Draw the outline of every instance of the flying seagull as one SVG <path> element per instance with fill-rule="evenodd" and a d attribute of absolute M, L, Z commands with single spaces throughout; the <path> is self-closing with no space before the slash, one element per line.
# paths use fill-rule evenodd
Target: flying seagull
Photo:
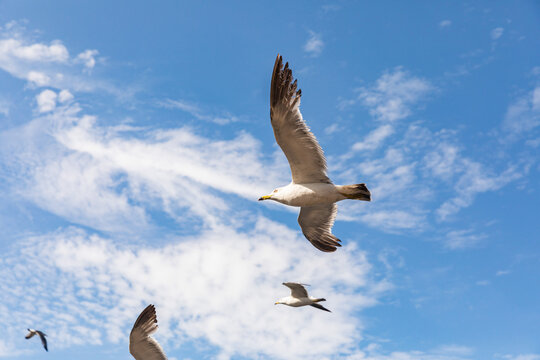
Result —
<path fill-rule="evenodd" d="M 137 360 L 166 360 L 167 358 L 162 348 L 156 340 L 150 336 L 155 332 L 156 332 L 158 327 L 156 313 L 154 305 L 150 304 L 143 310 L 135 322 L 130 335 L 130 339 L 129 350 L 132 356 Z"/>
<path fill-rule="evenodd" d="M 30 339 L 31 338 L 35 335 L 37 334 L 41 340 L 42 343 L 45 350 L 48 351 L 48 349 L 46 337 L 47 335 L 42 332 L 38 330 L 30 329 L 26 329 L 30 332 L 25 336 L 26 339 Z"/>
<path fill-rule="evenodd" d="M 340 240 L 330 232 L 337 213 L 337 201 L 348 199 L 371 201 L 371 195 L 365 184 L 343 185 L 334 185 L 327 175 L 327 166 L 323 151 L 313 134 L 305 123 L 299 110 L 301 90 L 297 88 L 297 80 L 293 80 L 292 72 L 287 63 L 283 69 L 282 58 L 278 53 L 272 75 L 270 95 L 270 115 L 276 141 L 287 157 L 292 172 L 292 182 L 286 186 L 276 188 L 271 194 L 260 197 L 259 200 L 273 200 L 291 206 L 301 207 L 298 220 L 303 233 L 308 240 L 318 249 L 325 252 L 334 252 L 339 245 Z"/>
<path fill-rule="evenodd" d="M 323 298 L 316 298 L 309 296 L 303 284 L 291 282 L 282 283 L 291 289 L 291 295 L 286 297 L 281 298 L 279 301 L 275 302 L 275 304 L 282 304 L 294 307 L 298 307 L 305 306 L 309 305 L 328 312 L 332 312 L 318 303 L 319 302 L 327 300 Z"/>

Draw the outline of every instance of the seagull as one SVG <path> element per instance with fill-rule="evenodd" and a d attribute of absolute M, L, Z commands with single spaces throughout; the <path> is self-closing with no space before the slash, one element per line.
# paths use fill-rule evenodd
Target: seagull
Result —
<path fill-rule="evenodd" d="M 283 297 L 279 301 L 275 302 L 275 305 L 282 304 L 294 307 L 299 307 L 308 305 L 328 312 L 332 312 L 318 303 L 322 301 L 327 301 L 323 298 L 314 298 L 308 295 L 307 291 L 304 286 L 305 284 L 296 283 L 292 282 L 286 282 L 282 284 L 291 289 L 291 296 Z"/>
<path fill-rule="evenodd" d="M 26 329 L 30 332 L 25 336 L 26 339 L 30 339 L 31 338 L 35 335 L 39 335 L 40 338 L 44 348 L 48 353 L 48 349 L 46 337 L 47 335 L 44 333 L 38 330 L 30 329 Z"/>
<path fill-rule="evenodd" d="M 323 151 L 317 140 L 304 121 L 299 109 L 301 94 L 301 90 L 297 88 L 297 80 L 293 80 L 292 71 L 286 62 L 284 69 L 282 63 L 282 57 L 278 54 L 274 66 L 271 83 L 270 98 L 270 117 L 276 140 L 287 158 L 291 169 L 292 177 L 292 182 L 285 186 L 276 188 L 271 194 L 260 197 L 258 201 L 267 200 L 273 200 L 289 206 L 300 207 L 298 221 L 304 235 L 316 248 L 324 252 L 334 252 L 340 245 L 340 240 L 330 232 L 337 213 L 337 201 L 348 199 L 371 201 L 371 194 L 365 184 L 343 185 L 334 185 L 327 175 L 327 166 Z"/>
<path fill-rule="evenodd" d="M 156 332 L 158 327 L 156 313 L 154 305 L 150 304 L 143 310 L 135 322 L 130 335 L 130 339 L 129 350 L 132 356 L 137 360 L 166 360 L 167 358 L 159 343 L 153 338 L 149 336 Z"/>

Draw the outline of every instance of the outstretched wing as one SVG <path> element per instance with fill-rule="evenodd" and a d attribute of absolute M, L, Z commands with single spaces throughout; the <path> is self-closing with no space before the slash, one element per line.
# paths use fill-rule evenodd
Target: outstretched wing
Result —
<path fill-rule="evenodd" d="M 304 121 L 299 109 L 301 93 L 300 88 L 297 92 L 297 81 L 292 82 L 292 72 L 288 67 L 288 62 L 283 69 L 282 58 L 279 54 L 276 59 L 272 76 L 270 95 L 270 115 L 276 141 L 288 159 L 292 174 L 293 183 L 331 183 L 326 173 L 327 167 L 323 151 L 317 140 Z"/>
<path fill-rule="evenodd" d="M 129 351 L 136 360 L 166 360 L 167 358 L 163 350 L 157 341 L 150 336 L 155 332 L 156 332 L 158 327 L 156 314 L 154 305 L 148 305 L 142 312 L 137 319 L 132 329 L 130 336 L 130 340 Z"/>
<path fill-rule="evenodd" d="M 292 289 L 291 290 L 291 296 L 295 298 L 301 298 L 308 297 L 308 295 L 307 291 L 303 285 L 299 283 L 287 282 L 282 284 Z"/>
<path fill-rule="evenodd" d="M 326 204 L 307 207 L 301 207 L 298 220 L 303 233 L 308 240 L 318 249 L 325 252 L 332 252 L 336 250 L 336 247 L 340 247 L 340 240 L 331 233 L 331 231 L 337 212 L 337 205 L 335 203 L 326 205 Z"/>
<path fill-rule="evenodd" d="M 319 304 L 315 303 L 316 304 L 311 304 L 310 306 L 323 310 L 328 312 L 332 312 L 331 311 Z"/>
<path fill-rule="evenodd" d="M 47 342 L 46 338 L 46 334 L 38 330 L 36 331 L 39 336 L 43 346 L 44 347 L 47 352 L 48 350 Z"/>
<path fill-rule="evenodd" d="M 29 332 L 26 336 L 25 334 L 25 339 L 29 339 L 33 337 L 37 332 L 34 330 L 28 329 Z"/>

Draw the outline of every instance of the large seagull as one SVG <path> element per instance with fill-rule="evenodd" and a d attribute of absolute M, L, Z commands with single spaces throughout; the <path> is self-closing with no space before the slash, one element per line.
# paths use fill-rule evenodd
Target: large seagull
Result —
<path fill-rule="evenodd" d="M 343 185 L 334 185 L 327 175 L 327 166 L 323 151 L 313 134 L 305 123 L 299 110 L 301 90 L 297 88 L 297 80 L 293 80 L 292 72 L 287 62 L 283 68 L 282 58 L 278 53 L 272 75 L 270 95 L 270 115 L 276 141 L 288 159 L 292 175 L 292 182 L 286 186 L 277 188 L 270 194 L 260 197 L 259 200 L 273 200 L 291 206 L 301 207 L 298 220 L 303 233 L 308 240 L 318 249 L 325 252 L 333 252 L 340 244 L 340 240 L 330 232 L 337 213 L 337 201 L 348 199 L 371 201 L 371 195 L 365 184 Z"/>

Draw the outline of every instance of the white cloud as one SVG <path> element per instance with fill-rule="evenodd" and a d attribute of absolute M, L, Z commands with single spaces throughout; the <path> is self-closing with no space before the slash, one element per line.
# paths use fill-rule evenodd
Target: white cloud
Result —
<path fill-rule="evenodd" d="M 335 133 L 340 130 L 341 130 L 341 128 L 338 123 L 335 123 L 329 126 L 324 129 L 325 134 L 330 135 Z"/>
<path fill-rule="evenodd" d="M 49 112 L 55 109 L 56 105 L 57 96 L 58 96 L 54 91 L 47 89 L 46 89 L 36 96 L 37 106 L 38 104 L 38 110 L 40 113 Z"/>
<path fill-rule="evenodd" d="M 99 54 L 98 50 L 92 49 L 94 50 L 86 50 L 83 52 L 77 55 L 76 60 L 81 61 L 87 69 L 93 69 L 96 63 L 95 56 Z"/>
<path fill-rule="evenodd" d="M 1 114 L 6 117 L 9 116 L 10 109 L 10 105 L 9 103 L 6 99 L 0 98 L 0 114 Z"/>
<path fill-rule="evenodd" d="M 338 219 L 360 221 L 366 224 L 388 232 L 413 231 L 423 231 L 431 221 L 451 220 L 458 211 L 473 204 L 477 194 L 498 190 L 510 183 L 521 178 L 527 173 L 529 166 L 526 161 L 516 163 L 512 161 L 510 166 L 499 161 L 497 164 L 491 163 L 489 167 L 464 155 L 462 147 L 457 140 L 457 132 L 444 129 L 434 133 L 425 128 L 415 124 L 408 126 L 404 133 L 395 133 L 391 146 L 381 151 L 376 151 L 389 132 L 388 128 L 397 131 L 401 128 L 393 124 L 384 124 L 370 133 L 364 140 L 356 145 L 357 149 L 373 149 L 369 156 L 357 156 L 354 145 L 350 152 L 336 158 L 330 159 L 331 171 L 338 172 L 338 178 L 333 180 L 340 183 L 365 182 L 372 193 L 373 202 L 369 205 L 341 203 Z M 450 249 L 459 249 L 469 244 L 478 243 L 482 236 L 470 234 L 466 239 L 463 234 L 453 233 L 451 238 L 445 240 L 446 247 Z M 436 224 L 445 239 L 448 229 L 440 228 L 440 224 Z M 437 210 L 432 212 L 434 206 Z"/>
<path fill-rule="evenodd" d="M 513 181 L 520 178 L 524 175 L 523 170 L 519 169 L 515 166 L 511 166 L 501 173 L 496 176 L 489 171 L 480 163 L 466 159 L 462 160 L 463 173 L 457 182 L 454 187 L 456 196 L 451 199 L 444 202 L 436 211 L 439 220 L 445 220 L 450 216 L 456 213 L 462 208 L 470 206 L 474 200 L 475 196 L 479 193 L 498 190 Z"/>
<path fill-rule="evenodd" d="M 362 221 L 369 224 L 374 227 L 382 227 L 388 230 L 401 229 L 399 230 L 408 229 L 416 229 L 424 221 L 424 217 L 420 215 L 400 210 L 392 211 L 391 210 L 387 211 L 381 210 L 383 211 L 373 211 L 361 216 Z"/>
<path fill-rule="evenodd" d="M 363 349 L 358 351 L 355 355 L 343 357 L 348 360 L 473 360 L 472 355 L 474 354 L 474 350 L 470 347 L 454 345 L 448 345 L 437 347 L 437 348 L 425 351 L 414 350 L 410 351 L 396 351 L 389 353 L 382 352 L 380 344 L 375 343 L 371 343 Z"/>
<path fill-rule="evenodd" d="M 463 249 L 473 247 L 477 245 L 480 241 L 486 238 L 486 234 L 478 234 L 470 229 L 465 230 L 456 230 L 448 232 L 444 241 L 444 245 L 448 248 L 454 250 L 459 249 Z"/>
<path fill-rule="evenodd" d="M 4 338 L 8 345 L 18 346 L 25 340 L 17 333 L 21 323 L 47 323 L 48 333 L 57 349 L 79 344 L 125 343 L 134 320 L 145 304 L 154 303 L 158 311 L 160 330 L 156 335 L 166 349 L 172 344 L 203 340 L 218 348 L 221 358 L 239 355 L 251 358 L 295 359 L 307 356 L 321 358 L 351 351 L 361 339 L 363 324 L 353 313 L 377 303 L 377 298 L 389 288 L 387 282 L 370 279 L 370 266 L 364 253 L 351 244 L 329 256 L 323 256 L 295 231 L 260 217 L 246 233 L 240 233 L 226 226 L 161 247 L 115 245 L 112 241 L 72 228 L 21 242 L 16 251 L 6 255 L 0 265 L 0 310 L 11 315 L 6 320 Z M 325 305 L 334 311 L 330 315 L 309 307 L 300 309 L 272 305 L 277 299 L 288 294 L 289 290 L 280 284 L 284 281 L 299 281 L 311 283 L 310 291 L 327 299 Z"/>
<path fill-rule="evenodd" d="M 69 54 L 67 49 L 60 41 L 56 40 L 49 45 L 38 43 L 26 45 L 18 39 L 12 38 L 0 39 L 0 64 L 8 59 L 15 59 L 19 61 L 36 62 L 56 62 L 65 63 L 69 58 Z"/>
<path fill-rule="evenodd" d="M 509 360 L 540 360 L 540 354 L 520 354 L 518 355 L 504 355 L 500 356 L 501 358 Z"/>
<path fill-rule="evenodd" d="M 191 102 L 183 100 L 175 100 L 167 99 L 167 100 L 159 102 L 158 105 L 165 108 L 174 109 L 178 109 L 188 113 L 194 117 L 199 120 L 209 121 L 221 125 L 225 125 L 230 123 L 240 121 L 237 117 L 230 114 L 226 112 L 219 115 L 209 115 L 207 112 L 200 108 L 200 106 Z"/>
<path fill-rule="evenodd" d="M 392 125 L 386 124 L 379 127 L 372 131 L 361 141 L 356 143 L 352 146 L 352 150 L 356 151 L 373 150 L 379 147 L 383 142 L 387 138 L 394 133 L 394 129 Z"/>
<path fill-rule="evenodd" d="M 58 95 L 58 100 L 59 102 L 64 104 L 70 102 L 74 97 L 72 93 L 67 90 L 61 90 L 59 94 Z"/>
<path fill-rule="evenodd" d="M 500 38 L 503 34 L 504 32 L 504 28 L 500 27 L 498 27 L 491 30 L 490 35 L 492 39 L 492 40 L 496 40 Z"/>
<path fill-rule="evenodd" d="M 321 9 L 326 13 L 339 11 L 341 8 L 341 6 L 336 4 L 326 4 L 321 7 Z"/>
<path fill-rule="evenodd" d="M 368 108 L 371 115 L 380 121 L 387 122 L 393 122 L 407 117 L 411 114 L 413 106 L 428 95 L 434 88 L 427 80 L 412 76 L 400 67 L 392 71 L 384 73 L 376 82 L 375 86 L 369 87 L 364 87 L 357 89 L 358 95 L 355 99 L 342 101 L 339 108 L 343 109 L 359 102 Z"/>
<path fill-rule="evenodd" d="M 324 47 L 324 43 L 321 37 L 321 35 L 312 31 L 308 31 L 310 36 L 305 44 L 303 48 L 305 52 L 314 57 L 316 57 L 320 55 L 321 54 Z"/>
<path fill-rule="evenodd" d="M 449 179 L 455 174 L 460 162 L 462 158 L 456 145 L 455 145 L 444 142 L 436 145 L 436 148 L 429 152 L 424 157 L 425 167 L 435 176 L 445 179 Z"/>
<path fill-rule="evenodd" d="M 496 276 L 501 276 L 509 274 L 512 271 L 508 270 L 500 270 L 496 272 Z"/>
<path fill-rule="evenodd" d="M 529 136 L 534 135 L 534 131 L 540 124 L 540 86 L 536 86 L 533 90 L 515 100 L 508 108 L 505 116 L 502 128 L 504 132 L 503 137 L 509 140 L 513 140 L 524 135 Z"/>
<path fill-rule="evenodd" d="M 91 78 L 86 74 L 81 74 L 79 69 L 84 65 L 84 70 L 90 70 L 95 64 L 95 56 L 98 50 L 85 50 L 76 57 L 71 57 L 67 48 L 60 40 L 55 40 L 48 43 L 40 42 L 23 27 L 18 23 L 14 22 L 12 26 L 0 27 L 0 69 L 5 71 L 14 77 L 28 81 L 31 86 L 38 87 L 51 87 L 59 90 L 66 89 L 89 92 L 99 90 L 125 99 L 133 93 L 133 89 L 126 87 L 120 90 L 113 84 L 104 81 Z"/>
<path fill-rule="evenodd" d="M 115 127 L 98 127 L 95 117 L 80 114 L 78 104 L 58 107 L 53 114 L 43 118 L 38 118 L 21 128 L 14 129 L 3 135 L 2 146 L 7 157 L 14 159 L 13 172 L 21 177 L 17 180 L 13 179 L 13 190 L 45 209 L 75 222 L 103 230 L 114 231 L 140 228 L 148 225 L 148 216 L 141 204 L 166 211 L 168 215 L 181 222 L 197 219 L 187 218 L 183 211 L 187 208 L 207 225 L 214 226 L 228 218 L 223 216 L 235 200 L 231 194 L 254 201 L 262 194 L 266 193 L 276 185 L 288 182 L 288 173 L 269 173 L 264 169 L 273 168 L 273 160 L 263 158 L 259 150 L 260 144 L 250 135 L 242 133 L 229 140 L 211 140 L 197 135 L 188 129 L 177 129 L 152 131 L 144 130 L 125 130 Z M 221 199 L 220 193 L 227 195 L 228 202 Z M 134 131 L 136 136 L 130 136 Z"/>
<path fill-rule="evenodd" d="M 448 27 L 453 23 L 449 20 L 443 20 L 439 23 L 439 27 L 442 28 L 444 28 Z"/>
<path fill-rule="evenodd" d="M 41 87 L 49 85 L 51 78 L 45 74 L 41 72 L 35 71 L 29 71 L 27 75 L 26 74 L 26 79 L 32 84 L 36 86 Z"/>

